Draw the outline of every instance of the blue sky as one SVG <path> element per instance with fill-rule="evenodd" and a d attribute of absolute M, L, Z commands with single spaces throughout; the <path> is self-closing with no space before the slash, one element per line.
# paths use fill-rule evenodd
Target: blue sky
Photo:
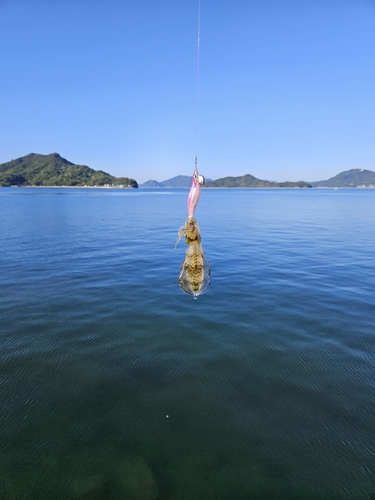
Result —
<path fill-rule="evenodd" d="M 151 179 L 162 180 L 181 174 L 191 175 L 197 150 L 199 170 L 207 177 L 215 179 L 223 176 L 251 174 L 269 180 L 321 180 L 351 168 L 375 169 L 375 0 L 201 0 L 201 36 L 198 123 L 198 142 L 196 146 L 197 28 L 198 0 L 0 0 L 0 163 L 34 152 L 44 154 L 56 152 L 72 162 L 103 170 L 117 176 L 129 176 L 141 182 Z"/>

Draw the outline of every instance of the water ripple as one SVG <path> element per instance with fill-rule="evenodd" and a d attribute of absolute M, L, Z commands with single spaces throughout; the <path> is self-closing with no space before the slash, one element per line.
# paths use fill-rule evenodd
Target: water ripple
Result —
<path fill-rule="evenodd" d="M 375 315 L 373 242 L 375 238 L 375 191 L 363 190 L 204 190 L 197 212 L 206 256 L 212 265 L 213 283 L 209 291 L 195 301 L 181 292 L 176 281 L 185 250 L 183 242 L 174 250 L 177 231 L 186 218 L 185 190 L 21 190 L 0 189 L 1 318 L 0 411 L 1 460 L 0 495 L 10 500 L 50 498 L 63 499 L 208 499 L 366 499 L 375 493 L 374 446 L 375 347 L 374 322 Z"/>

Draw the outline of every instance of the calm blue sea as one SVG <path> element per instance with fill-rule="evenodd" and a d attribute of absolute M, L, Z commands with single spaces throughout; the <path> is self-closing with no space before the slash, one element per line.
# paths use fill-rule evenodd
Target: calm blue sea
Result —
<path fill-rule="evenodd" d="M 0 499 L 5 500 L 358 500 L 375 498 L 375 189 L 204 189 L 196 213 L 206 257 L 212 267 L 212 286 L 196 300 L 180 291 L 177 281 L 186 246 L 183 240 L 174 250 L 178 230 L 185 220 L 188 189 L 98 189 L 0 188 Z"/>

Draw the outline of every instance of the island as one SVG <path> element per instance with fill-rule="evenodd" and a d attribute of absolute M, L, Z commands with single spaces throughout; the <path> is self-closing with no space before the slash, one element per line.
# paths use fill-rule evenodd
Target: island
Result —
<path fill-rule="evenodd" d="M 306 188 L 375 188 L 375 172 L 364 169 L 353 169 L 339 173 L 333 177 L 326 180 L 310 182 L 302 181 L 287 181 L 281 182 L 262 180 L 250 174 L 235 177 L 231 176 L 220 178 L 216 180 L 206 179 L 205 187 L 210 188 Z M 191 176 L 178 175 L 179 176 L 160 182 L 154 180 L 150 180 L 140 185 L 140 187 L 151 187 L 155 188 L 176 187 L 185 187 L 187 188 L 191 186 Z"/>
<path fill-rule="evenodd" d="M 282 182 L 276 182 L 264 180 L 259 179 L 249 174 L 244 175 L 236 177 L 228 177 L 220 178 L 214 181 L 206 182 L 205 187 L 238 187 L 271 188 L 311 188 L 312 185 L 304 181 L 300 181 L 294 182 L 290 181 Z"/>
<path fill-rule="evenodd" d="M 63 158 L 57 153 L 46 155 L 32 153 L 6 163 L 0 164 L 0 186 L 21 186 L 52 187 L 56 186 L 75 187 L 92 187 L 96 186 L 105 187 L 115 187 L 138 188 L 138 183 L 133 179 L 125 177 L 115 177 L 101 170 L 96 170 L 84 165 L 77 165 Z"/>
<path fill-rule="evenodd" d="M 370 170 L 362 169 L 350 169 L 350 170 L 342 172 L 331 178 L 327 180 L 320 181 L 311 183 L 314 187 L 338 187 L 355 187 L 359 188 L 364 187 L 375 188 L 375 172 Z"/>

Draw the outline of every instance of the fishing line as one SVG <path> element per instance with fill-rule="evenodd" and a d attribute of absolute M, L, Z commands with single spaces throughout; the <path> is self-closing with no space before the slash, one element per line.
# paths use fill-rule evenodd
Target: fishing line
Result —
<path fill-rule="evenodd" d="M 196 87 L 196 128 L 195 161 L 195 169 L 197 169 L 198 145 L 198 132 L 199 110 L 199 97 L 200 63 L 200 9 L 200 0 L 198 0 L 198 17 L 197 40 L 197 54 Z"/>

